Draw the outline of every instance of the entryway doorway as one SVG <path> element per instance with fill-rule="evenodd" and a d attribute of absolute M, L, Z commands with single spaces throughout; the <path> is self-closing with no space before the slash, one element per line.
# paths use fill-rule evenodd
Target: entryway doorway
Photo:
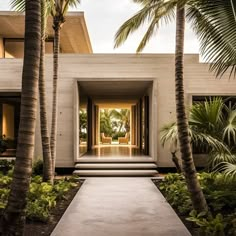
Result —
<path fill-rule="evenodd" d="M 77 83 L 77 98 L 78 110 L 77 114 L 78 124 L 78 138 L 79 148 L 77 154 L 77 159 L 93 157 L 104 158 L 113 158 L 150 157 L 153 151 L 150 148 L 150 141 L 152 138 L 153 131 L 149 131 L 154 121 L 152 114 L 153 104 L 150 104 L 153 94 L 153 80 L 141 81 L 136 81 L 130 80 L 122 81 L 116 80 L 112 81 L 80 80 Z"/>

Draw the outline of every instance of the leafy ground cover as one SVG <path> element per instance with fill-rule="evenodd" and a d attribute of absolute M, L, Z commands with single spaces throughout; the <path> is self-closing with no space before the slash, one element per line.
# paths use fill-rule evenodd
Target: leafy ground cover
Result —
<path fill-rule="evenodd" d="M 77 177 L 65 177 L 56 179 L 54 185 L 42 181 L 42 177 L 39 175 L 34 175 L 32 178 L 27 198 L 26 217 L 27 221 L 26 222 L 25 235 L 32 235 L 36 236 L 45 235 L 50 235 L 50 234 L 54 228 L 76 193 L 80 187 L 82 183 Z M 8 163 L 4 166 L 5 162 L 2 162 L 2 172 L 0 172 L 0 216 L 2 215 L 7 203 L 8 196 L 10 191 L 10 185 L 12 180 L 13 168 L 14 163 Z M 40 173 L 40 166 L 42 166 L 38 163 L 34 166 L 33 173 Z"/>
<path fill-rule="evenodd" d="M 179 174 L 170 174 L 166 175 L 163 181 L 154 180 L 154 182 L 183 221 L 193 235 L 220 236 L 236 235 L 236 182 L 233 180 L 226 180 L 223 174 L 217 173 L 204 173 L 197 174 L 209 207 L 209 213 L 203 212 L 198 214 L 193 210 L 190 198 L 183 175 Z"/>

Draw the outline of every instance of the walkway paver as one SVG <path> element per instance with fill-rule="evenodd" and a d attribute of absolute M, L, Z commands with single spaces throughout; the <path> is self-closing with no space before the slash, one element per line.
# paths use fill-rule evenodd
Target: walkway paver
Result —
<path fill-rule="evenodd" d="M 176 214 L 156 187 L 149 178 L 91 178 L 86 180 L 68 208 L 58 224 L 50 236 L 191 236 L 191 235 L 180 220 Z"/>

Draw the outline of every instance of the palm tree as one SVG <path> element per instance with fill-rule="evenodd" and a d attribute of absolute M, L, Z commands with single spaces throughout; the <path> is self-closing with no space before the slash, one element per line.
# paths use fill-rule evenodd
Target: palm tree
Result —
<path fill-rule="evenodd" d="M 101 110 L 100 111 L 100 133 L 104 133 L 106 135 L 112 136 L 113 131 L 112 122 L 112 111 L 114 110 L 108 109 L 103 109 Z"/>
<path fill-rule="evenodd" d="M 52 111 L 51 132 L 50 142 L 51 152 L 52 163 L 53 167 L 53 172 L 55 169 L 56 147 L 57 124 L 57 96 L 58 90 L 57 92 L 58 70 L 58 57 L 60 50 L 60 31 L 62 26 L 66 19 L 65 18 L 67 12 L 69 7 L 76 7 L 79 2 L 81 1 L 77 0 L 49 0 L 50 2 L 51 12 L 53 19 L 54 39 L 53 60 L 53 90 Z"/>
<path fill-rule="evenodd" d="M 48 14 L 48 6 L 45 5 L 49 3 L 44 1 L 46 1 L 47 0 L 41 0 L 41 10 L 42 8 L 41 17 L 41 35 L 42 33 L 41 40 L 40 62 L 39 81 L 39 93 L 40 111 L 40 115 L 41 135 L 43 154 L 43 180 L 46 181 L 50 181 L 52 184 L 54 178 L 53 165 L 51 155 L 50 140 L 48 127 L 47 116 L 46 100 L 45 83 L 45 68 L 44 70 L 45 64 L 45 47 L 46 29 Z"/>
<path fill-rule="evenodd" d="M 143 8 L 135 15 L 123 24 L 118 31 L 115 37 L 115 48 L 126 40 L 130 33 L 137 29 L 145 20 L 149 20 L 150 24 L 147 31 L 138 47 L 137 51 L 141 51 L 144 47 L 159 25 L 160 19 L 165 18 L 168 22 L 173 16 L 174 7 L 176 7 L 176 40 L 175 63 L 175 82 L 176 104 L 176 112 L 178 132 L 178 136 L 183 170 L 194 209 L 200 212 L 207 210 L 207 204 L 199 183 L 195 166 L 193 160 L 191 149 L 190 140 L 188 132 L 188 125 L 184 101 L 183 71 L 183 59 L 184 39 L 185 17 L 185 5 L 179 1 L 149 0 L 134 0 L 134 1 L 142 4 Z"/>
<path fill-rule="evenodd" d="M 24 229 L 26 198 L 27 193 L 29 188 L 31 172 L 32 172 L 32 161 L 34 153 L 35 133 L 37 110 L 38 84 L 39 73 L 40 55 L 41 27 L 41 0 L 26 0 L 25 29 L 25 40 L 24 59 L 22 79 L 21 109 L 19 131 L 15 165 L 9 198 L 2 221 L 2 235 L 6 236 L 11 235 L 23 235 Z"/>
<path fill-rule="evenodd" d="M 198 211 L 203 211 L 207 210 L 207 204 L 198 180 L 197 178 L 197 174 L 192 155 L 190 140 L 188 133 L 188 125 L 186 112 L 184 98 L 183 72 L 183 66 L 184 44 L 184 40 L 185 18 L 185 6 L 181 6 L 180 3 L 177 3 L 176 16 L 176 37 L 175 60 L 175 83 L 176 105 L 176 115 L 178 134 L 179 143 L 182 163 L 183 172 L 186 178 L 186 181 L 194 209 Z"/>
<path fill-rule="evenodd" d="M 113 109 L 111 112 L 111 116 L 116 119 L 118 119 L 120 124 L 118 132 L 119 132 L 123 129 L 121 128 L 125 128 L 126 132 L 129 132 L 130 130 L 130 110 L 128 109 L 124 109 L 116 110 L 118 109 Z"/>
<path fill-rule="evenodd" d="M 46 0 L 41 0 L 41 35 L 42 33 L 41 40 L 40 65 L 39 74 L 39 91 L 40 113 L 41 136 L 42 143 L 43 159 L 43 180 L 46 181 L 50 181 L 52 184 L 53 180 L 52 163 L 51 157 L 50 142 L 48 127 L 47 116 L 46 102 L 45 83 L 44 67 L 45 61 L 45 45 L 47 20 L 48 16 L 49 2 Z M 12 0 L 11 3 L 12 8 L 17 10 L 20 11 L 25 11 L 25 0 Z"/>

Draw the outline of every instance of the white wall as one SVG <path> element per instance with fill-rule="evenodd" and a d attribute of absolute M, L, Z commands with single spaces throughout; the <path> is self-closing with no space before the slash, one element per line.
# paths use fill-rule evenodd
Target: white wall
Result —
<path fill-rule="evenodd" d="M 137 80 L 153 79 L 155 88 L 152 92 L 152 124 L 151 132 L 153 132 L 151 143 L 152 145 L 152 152 L 159 166 L 172 166 L 171 157 L 167 147 L 162 149 L 159 139 L 159 131 L 162 126 L 167 123 L 175 120 L 175 98 L 174 75 L 174 55 L 168 54 L 154 55 L 156 54 L 108 54 L 76 55 L 64 54 L 60 56 L 58 95 L 58 100 L 59 104 L 58 113 L 57 157 L 56 164 L 59 167 L 72 167 L 74 164 L 74 112 L 74 81 L 81 78 L 112 79 L 130 80 L 131 77 Z M 219 95 L 235 94 L 236 80 L 233 79 L 229 80 L 227 74 L 220 80 L 216 79 L 212 73 L 209 73 L 207 64 L 198 64 L 198 55 L 185 55 L 184 77 L 185 81 L 186 104 L 191 104 L 191 97 L 193 94 L 206 95 L 210 94 Z M 9 90 L 20 89 L 21 85 L 21 79 L 22 59 L 0 59 L 0 90 Z M 48 109 L 49 115 L 51 108 L 52 78 L 52 57 L 46 57 L 46 63 L 47 95 Z M 36 148 L 35 155 L 40 155 L 40 149 L 39 122 L 37 126 Z M 157 110 L 154 108 L 156 103 Z"/>

